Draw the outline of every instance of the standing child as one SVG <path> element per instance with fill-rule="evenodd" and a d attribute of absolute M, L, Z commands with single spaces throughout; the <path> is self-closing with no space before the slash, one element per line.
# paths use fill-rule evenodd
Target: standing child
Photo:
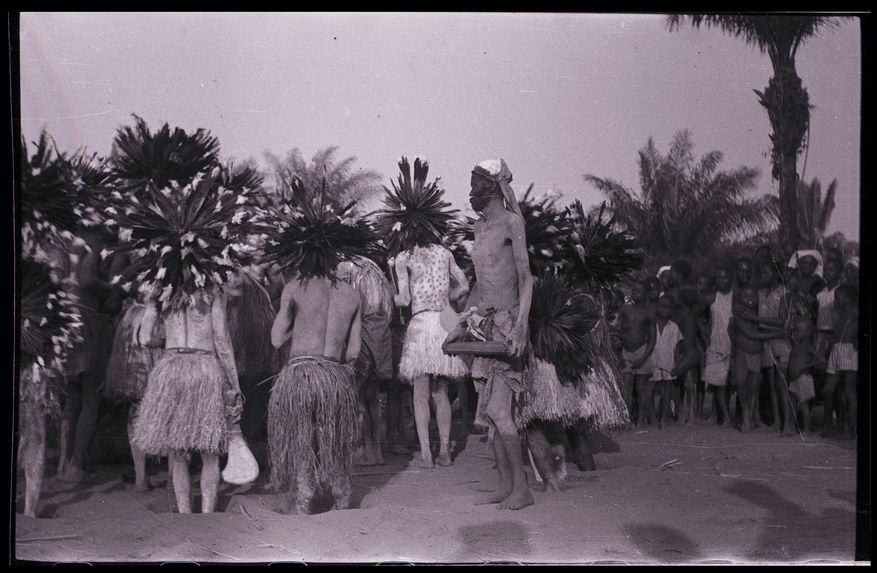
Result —
<path fill-rule="evenodd" d="M 678 389 L 674 388 L 676 375 L 675 350 L 677 345 L 682 339 L 682 334 L 676 324 L 670 318 L 675 310 L 675 303 L 672 297 L 665 294 L 659 299 L 655 321 L 655 342 L 651 360 L 653 369 L 651 384 L 657 384 L 661 397 L 658 419 L 658 428 L 663 428 L 669 408 L 669 401 L 673 398 L 678 409 L 680 404 L 678 396 Z"/>
<path fill-rule="evenodd" d="M 828 403 L 840 379 L 843 380 L 847 408 L 846 429 L 840 428 L 845 438 L 854 439 L 856 430 L 858 363 L 858 289 L 851 285 L 843 284 L 837 287 L 833 304 L 834 342 L 832 346 L 826 371 L 827 378 L 823 393 L 824 403 Z"/>
<path fill-rule="evenodd" d="M 823 362 L 824 358 L 820 356 L 812 341 L 812 322 L 808 316 L 800 316 L 793 322 L 793 344 L 790 354 L 788 372 L 788 376 L 791 381 L 789 388 L 790 392 L 796 399 L 796 410 L 800 411 L 803 427 L 809 434 L 813 431 L 810 415 L 810 401 L 816 396 L 813 378 L 810 373 L 809 369 Z"/>
<path fill-rule="evenodd" d="M 649 359 L 655 344 L 653 333 L 654 318 L 647 303 L 647 284 L 643 281 L 638 281 L 633 284 L 632 292 L 633 304 L 622 307 L 619 318 L 622 348 L 622 394 L 631 414 L 633 409 L 633 391 L 636 390 L 638 402 L 638 415 L 636 421 L 637 425 L 645 423 L 654 416 L 652 400 L 654 386 L 649 380 L 651 369 Z"/>
<path fill-rule="evenodd" d="M 702 356 L 702 348 L 699 342 L 699 333 L 698 318 L 694 308 L 697 303 L 697 294 L 691 288 L 682 288 L 679 294 L 679 305 L 676 319 L 682 338 L 674 368 L 670 371 L 671 376 L 682 379 L 684 395 L 680 418 L 683 426 L 696 421 L 696 390 Z"/>
<path fill-rule="evenodd" d="M 754 410 L 760 382 L 763 346 L 763 341 L 777 336 L 779 329 L 760 332 L 750 317 L 758 313 L 758 297 L 756 289 L 751 286 L 743 286 L 739 292 L 739 298 L 735 305 L 733 316 L 729 327 L 729 331 L 735 351 L 734 372 L 739 403 L 742 413 L 741 432 L 749 432 L 753 427 Z"/>

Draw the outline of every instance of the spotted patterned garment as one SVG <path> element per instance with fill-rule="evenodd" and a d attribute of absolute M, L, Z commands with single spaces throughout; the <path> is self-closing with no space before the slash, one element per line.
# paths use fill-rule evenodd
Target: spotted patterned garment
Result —
<path fill-rule="evenodd" d="M 418 247 L 402 252 L 396 257 L 395 262 L 399 293 L 396 297 L 396 305 L 401 306 L 411 305 L 412 314 L 427 310 L 440 311 L 449 305 L 449 300 L 455 300 L 469 291 L 468 282 L 465 275 L 455 262 L 452 254 L 446 247 L 436 244 L 425 247 Z"/>

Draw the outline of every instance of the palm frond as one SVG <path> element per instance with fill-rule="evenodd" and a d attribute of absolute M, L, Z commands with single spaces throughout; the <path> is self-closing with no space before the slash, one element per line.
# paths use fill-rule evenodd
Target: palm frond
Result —
<path fill-rule="evenodd" d="M 270 208 L 257 208 L 256 223 L 263 240 L 261 262 L 278 265 L 281 269 L 295 272 L 303 282 L 313 277 L 336 279 L 336 270 L 339 263 L 360 257 L 375 260 L 380 256 L 377 237 L 364 219 L 357 217 L 351 212 L 356 203 L 350 203 L 337 210 L 326 200 L 325 181 L 318 191 L 307 188 L 302 180 L 296 177 L 291 180 L 289 197 L 276 198 Z"/>
<path fill-rule="evenodd" d="M 614 226 L 614 217 L 604 222 L 605 202 L 596 215 L 586 214 L 580 201 L 576 200 L 567 210 L 566 224 L 562 233 L 563 241 L 561 245 L 564 261 L 564 273 L 573 284 L 581 285 L 587 289 L 615 283 L 622 279 L 624 275 L 641 267 L 644 258 L 634 238 L 625 231 L 615 231 Z"/>
<path fill-rule="evenodd" d="M 527 248 L 529 257 L 531 273 L 536 277 L 546 273 L 553 273 L 562 263 L 562 256 L 558 248 L 565 223 L 564 218 L 564 212 L 556 206 L 557 198 L 547 194 L 539 198 L 531 196 L 533 187 L 532 183 L 518 202 L 524 222 Z"/>
<path fill-rule="evenodd" d="M 47 132 L 42 131 L 33 154 L 28 159 L 26 141 L 22 138 L 22 171 L 21 188 L 22 234 L 23 240 L 28 248 L 45 247 L 50 244 L 65 247 L 84 227 L 98 228 L 102 221 L 101 199 L 105 195 L 108 178 L 104 162 L 95 155 L 88 155 L 83 151 L 79 151 L 71 158 L 58 151 Z"/>
<path fill-rule="evenodd" d="M 237 170 L 230 166 L 217 165 L 207 172 L 197 174 L 189 181 L 182 183 L 172 180 L 169 186 L 159 188 L 150 181 L 136 193 L 140 198 L 118 209 L 113 223 L 119 235 L 118 251 L 131 254 L 132 263 L 112 280 L 128 291 L 134 286 L 146 297 L 156 299 L 161 308 L 178 308 L 206 298 L 213 290 L 221 288 L 231 280 L 239 268 L 253 262 L 256 250 L 250 235 L 256 230 L 252 223 L 255 206 L 255 197 L 261 180 L 249 167 Z"/>
<path fill-rule="evenodd" d="M 602 310 L 592 297 L 583 296 L 558 277 L 546 275 L 536 279 L 534 283 L 529 320 L 531 340 L 535 356 L 553 364 L 562 383 L 576 383 L 582 375 L 591 372 L 598 359 L 594 354 L 594 346 L 590 343 L 589 336 L 600 321 Z"/>
<path fill-rule="evenodd" d="M 449 208 L 452 204 L 443 200 L 444 190 L 439 187 L 437 179 L 427 185 L 428 163 L 416 158 L 414 164 L 414 175 L 413 180 L 408 159 L 403 156 L 399 163 L 400 173 L 397 177 L 397 182 L 391 182 L 392 189 L 385 187 L 384 207 L 375 213 L 375 230 L 384 240 L 390 256 L 394 256 L 400 252 L 418 246 L 444 243 L 458 210 Z"/>

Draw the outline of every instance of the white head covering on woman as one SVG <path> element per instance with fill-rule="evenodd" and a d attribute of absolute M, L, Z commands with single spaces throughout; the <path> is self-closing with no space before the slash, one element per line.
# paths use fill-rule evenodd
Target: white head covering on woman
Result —
<path fill-rule="evenodd" d="M 788 267 L 795 269 L 797 269 L 797 264 L 800 259 L 806 256 L 812 256 L 817 262 L 817 267 L 813 274 L 823 277 L 823 260 L 821 254 L 816 250 L 799 250 L 794 253 L 788 263 Z"/>

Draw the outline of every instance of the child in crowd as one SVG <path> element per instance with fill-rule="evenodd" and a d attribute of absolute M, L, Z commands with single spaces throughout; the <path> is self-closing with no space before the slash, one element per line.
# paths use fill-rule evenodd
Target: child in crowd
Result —
<path fill-rule="evenodd" d="M 744 286 L 739 291 L 739 298 L 735 304 L 733 316 L 730 322 L 729 331 L 735 350 L 734 375 L 739 402 L 742 412 L 741 432 L 748 432 L 754 428 L 754 412 L 761 376 L 763 342 L 778 335 L 779 329 L 760 332 L 752 318 L 758 311 L 758 294 L 753 286 Z"/>
<path fill-rule="evenodd" d="M 672 297 L 666 294 L 659 299 L 655 321 L 655 339 L 651 362 L 653 370 L 652 379 L 652 384 L 656 385 L 661 397 L 658 415 L 658 425 L 660 429 L 664 427 L 669 409 L 669 401 L 674 401 L 677 411 L 680 407 L 679 392 L 676 386 L 676 366 L 675 353 L 677 346 L 682 340 L 682 334 L 676 323 L 670 320 L 675 311 L 675 303 Z"/>
<path fill-rule="evenodd" d="M 812 320 L 807 316 L 799 316 L 793 321 L 792 347 L 789 359 L 788 377 L 791 382 L 789 386 L 790 393 L 796 398 L 796 410 L 800 413 L 804 430 L 809 433 L 813 432 L 810 415 L 811 411 L 810 401 L 816 396 L 814 382 L 809 369 L 825 361 L 819 353 L 812 342 Z"/>
<path fill-rule="evenodd" d="M 837 287 L 833 305 L 834 343 L 831 350 L 826 371 L 827 378 L 823 393 L 824 403 L 828 403 L 835 390 L 836 385 L 842 379 L 846 396 L 847 414 L 846 418 L 847 428 L 838 428 L 846 438 L 854 438 L 856 429 L 858 365 L 858 288 L 845 284 Z M 826 424 L 826 434 L 831 432 L 828 418 Z"/>
<path fill-rule="evenodd" d="M 672 378 L 682 378 L 684 395 L 680 414 L 680 418 L 683 425 L 696 422 L 696 391 L 702 357 L 703 346 L 700 340 L 700 329 L 698 325 L 699 321 L 694 308 L 698 301 L 696 292 L 689 287 L 680 289 L 678 310 L 676 314 L 676 322 L 682 336 L 674 367 L 670 373 Z"/>
<path fill-rule="evenodd" d="M 642 386 L 645 392 L 651 370 L 649 359 L 655 344 L 653 333 L 654 319 L 650 309 L 646 304 L 647 287 L 644 281 L 638 281 L 633 284 L 632 291 L 633 303 L 622 307 L 619 316 L 619 321 L 622 349 L 622 394 L 633 415 L 633 392 L 635 387 Z M 636 420 L 637 425 L 646 421 L 642 418 Z M 643 404 L 639 404 L 641 410 Z"/>

